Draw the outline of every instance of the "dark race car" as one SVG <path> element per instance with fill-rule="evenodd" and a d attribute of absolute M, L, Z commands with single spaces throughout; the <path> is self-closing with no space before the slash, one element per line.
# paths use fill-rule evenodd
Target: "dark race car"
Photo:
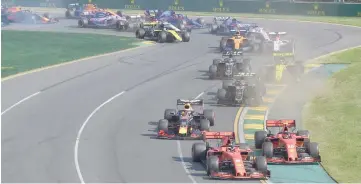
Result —
<path fill-rule="evenodd" d="M 178 99 L 177 101 L 177 109 L 166 109 L 164 113 L 164 119 L 159 120 L 158 127 L 158 138 L 167 139 L 200 139 L 203 131 L 209 131 L 210 126 L 214 126 L 215 120 L 215 115 L 213 111 L 208 109 L 203 109 L 203 100 L 186 100 Z M 178 108 L 181 105 L 185 107 L 182 109 Z"/>
<path fill-rule="evenodd" d="M 217 94 L 218 102 L 219 104 L 236 105 L 245 104 L 249 106 L 260 106 L 263 101 L 263 97 L 266 92 L 266 88 L 264 84 L 258 76 L 254 73 L 241 73 L 234 75 L 234 80 L 229 80 L 223 81 L 222 88 L 218 90 Z"/>
<path fill-rule="evenodd" d="M 214 79 L 218 78 L 223 79 L 229 79 L 233 78 L 234 75 L 239 73 L 242 72 L 251 72 L 251 70 L 250 59 L 241 57 L 239 58 L 234 57 L 237 56 L 242 56 L 244 52 L 240 51 L 224 51 L 222 54 L 223 58 L 224 56 L 226 58 L 219 59 L 215 59 L 214 58 L 213 63 L 209 68 L 209 75 L 210 79 Z"/>
<path fill-rule="evenodd" d="M 241 180 L 251 180 L 253 179 L 264 180 L 270 177 L 270 172 L 267 167 L 266 157 L 262 156 L 255 156 L 254 152 L 250 149 L 248 145 L 244 143 L 236 144 L 235 139 L 235 132 L 204 132 L 203 137 L 204 143 L 194 143 L 192 147 L 192 158 L 193 162 L 201 162 L 205 166 L 207 174 L 210 179 L 218 179 Z M 220 140 L 216 145 L 212 145 L 212 140 Z"/>

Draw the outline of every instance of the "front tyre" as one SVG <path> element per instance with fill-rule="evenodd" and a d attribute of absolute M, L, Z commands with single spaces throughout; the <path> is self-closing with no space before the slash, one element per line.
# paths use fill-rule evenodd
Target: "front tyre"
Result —
<path fill-rule="evenodd" d="M 182 41 L 185 42 L 189 42 L 190 40 L 190 36 L 189 32 L 186 32 L 182 34 Z"/>
<path fill-rule="evenodd" d="M 161 31 L 158 35 L 158 41 L 159 43 L 163 43 L 166 42 L 167 38 L 167 33 L 165 31 Z"/>

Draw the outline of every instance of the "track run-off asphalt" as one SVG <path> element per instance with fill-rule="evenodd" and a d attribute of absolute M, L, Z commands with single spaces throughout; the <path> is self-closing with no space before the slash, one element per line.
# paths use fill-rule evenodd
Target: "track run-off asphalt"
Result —
<path fill-rule="evenodd" d="M 217 50 L 220 37 L 208 34 L 206 30 L 193 30 L 190 43 L 155 44 L 154 46 L 146 47 L 66 65 L 10 79 L 2 82 L 2 175 L 3 182 L 61 183 L 65 182 L 74 183 L 82 182 L 89 183 L 120 182 L 175 183 L 206 183 L 213 182 L 206 179 L 204 168 L 200 165 L 191 162 L 191 146 L 194 141 L 154 140 L 157 121 L 163 117 L 164 108 L 175 108 L 176 98 L 203 98 L 206 103 L 205 107 L 214 109 L 216 114 L 216 124 L 212 131 L 234 131 L 235 116 L 243 114 L 235 107 L 216 106 L 215 96 L 217 89 L 222 85 L 220 80 L 208 80 L 207 71 L 214 58 L 221 57 Z M 296 39 L 297 59 L 304 61 L 332 52 L 361 44 L 360 36 L 361 29 L 336 25 L 264 20 L 248 20 L 274 31 L 286 31 Z M 295 88 L 291 86 L 279 92 L 278 97 L 268 103 L 273 105 L 267 116 L 274 118 L 288 118 L 300 121 L 302 105 L 298 99 L 306 99 L 299 90 L 309 90 L 304 88 Z M 134 37 L 134 33 L 122 33 L 111 30 L 89 29 L 76 28 L 76 21 L 63 19 L 58 24 L 48 25 L 11 25 L 4 29 L 77 32 L 118 35 Z M 264 64 L 273 60 L 269 57 L 253 56 L 252 66 L 255 70 Z M 219 182 L 240 182 L 238 181 L 215 181 Z M 242 132 L 237 133 L 241 136 L 246 135 Z M 4 113 L 9 107 L 13 107 Z"/>

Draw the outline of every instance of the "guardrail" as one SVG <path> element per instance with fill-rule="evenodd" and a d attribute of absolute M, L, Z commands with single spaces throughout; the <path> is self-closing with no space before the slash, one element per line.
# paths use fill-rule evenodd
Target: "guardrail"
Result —
<path fill-rule="evenodd" d="M 336 0 L 320 2 L 315 3 L 310 0 L 293 0 L 285 1 L 275 0 L 271 1 L 255 0 L 252 1 L 248 0 L 91 0 L 91 2 L 96 3 L 99 7 L 106 8 L 131 10 L 158 9 L 180 11 L 210 12 L 239 13 L 273 14 L 286 15 L 326 16 L 334 16 L 361 17 L 361 5 L 360 0 Z M 44 6 L 44 0 L 12 0 L 16 5 L 25 6 Z M 67 4 L 75 2 L 73 0 L 48 0 L 53 2 L 58 7 L 66 7 Z M 82 3 L 88 3 L 90 0 L 78 0 Z"/>

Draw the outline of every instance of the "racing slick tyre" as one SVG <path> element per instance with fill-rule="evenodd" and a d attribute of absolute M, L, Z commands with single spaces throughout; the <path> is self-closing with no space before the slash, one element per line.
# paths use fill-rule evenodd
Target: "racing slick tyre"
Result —
<path fill-rule="evenodd" d="M 78 20 L 78 27 L 85 28 L 87 26 L 88 22 L 89 21 L 85 19 L 82 19 Z"/>
<path fill-rule="evenodd" d="M 256 149 L 261 149 L 264 142 L 267 136 L 267 132 L 265 131 L 256 131 L 254 135 L 255 145 Z"/>
<path fill-rule="evenodd" d="M 262 155 L 266 157 L 267 158 L 272 158 L 273 156 L 273 146 L 272 142 L 264 142 L 262 146 Z"/>
<path fill-rule="evenodd" d="M 156 40 L 160 43 L 162 43 L 166 42 L 167 38 L 167 32 L 163 31 L 161 31 L 158 35 L 158 40 Z"/>
<path fill-rule="evenodd" d="M 308 145 L 308 151 L 310 156 L 314 158 L 319 158 L 319 148 L 318 143 L 312 142 L 311 141 Z"/>
<path fill-rule="evenodd" d="M 215 79 L 217 76 L 217 65 L 214 65 L 214 64 L 210 66 L 209 69 L 209 78 L 211 79 Z"/>
<path fill-rule="evenodd" d="M 190 40 L 190 36 L 189 32 L 184 32 L 182 35 L 182 41 L 185 42 L 189 42 Z"/>
<path fill-rule="evenodd" d="M 222 84 L 222 88 L 227 90 L 229 86 L 232 86 L 233 85 L 233 81 L 231 80 L 223 80 Z"/>
<path fill-rule="evenodd" d="M 217 65 L 223 60 L 220 59 L 213 59 L 213 65 Z"/>
<path fill-rule="evenodd" d="M 68 9 L 65 13 L 65 17 L 68 18 L 68 19 L 72 17 L 70 11 Z"/>
<path fill-rule="evenodd" d="M 207 149 L 206 144 L 202 143 L 194 143 L 192 146 L 192 158 L 193 162 L 201 162 L 201 160 L 205 160 L 206 158 L 206 151 Z"/>
<path fill-rule="evenodd" d="M 226 90 L 222 88 L 223 89 L 218 89 L 217 94 L 217 98 L 222 101 L 226 100 L 226 96 L 227 92 Z"/>
<path fill-rule="evenodd" d="M 203 112 L 205 118 L 209 121 L 210 125 L 210 126 L 214 126 L 215 122 L 215 114 L 213 110 L 209 109 L 205 109 Z"/>
<path fill-rule="evenodd" d="M 296 134 L 298 136 L 310 137 L 309 136 L 309 131 L 307 130 L 298 130 Z"/>
<path fill-rule="evenodd" d="M 212 172 L 219 172 L 219 160 L 218 156 L 210 156 L 207 160 L 206 167 L 207 165 L 207 175 L 210 176 Z"/>
<path fill-rule="evenodd" d="M 167 121 L 171 121 L 174 115 L 175 116 L 177 113 L 178 112 L 174 109 L 166 109 L 164 112 L 164 119 L 169 120 Z"/>
<path fill-rule="evenodd" d="M 220 42 L 220 50 L 223 51 L 226 46 L 227 40 L 228 39 L 223 39 L 222 37 L 222 40 Z"/>
<path fill-rule="evenodd" d="M 214 24 L 212 24 L 211 27 L 210 31 L 212 34 L 216 34 L 218 29 L 218 26 Z"/>
<path fill-rule="evenodd" d="M 210 127 L 210 121 L 207 119 L 201 119 L 200 122 L 200 131 L 209 131 Z"/>
<path fill-rule="evenodd" d="M 263 156 L 257 156 L 255 160 L 255 166 L 258 171 L 262 173 L 266 173 L 268 169 L 267 168 L 267 161 L 265 157 Z"/>
<path fill-rule="evenodd" d="M 135 35 L 136 33 L 136 38 L 143 39 L 144 39 L 145 35 L 145 30 L 142 28 L 140 28 L 136 30 Z"/>
<path fill-rule="evenodd" d="M 160 119 L 162 120 L 159 120 L 157 130 L 158 128 L 158 132 L 162 130 L 162 131 L 167 132 L 168 130 L 168 120 L 164 119 Z"/>
<path fill-rule="evenodd" d="M 197 17 L 196 22 L 202 25 L 206 24 L 205 23 L 205 20 L 202 18 L 198 18 Z"/>

